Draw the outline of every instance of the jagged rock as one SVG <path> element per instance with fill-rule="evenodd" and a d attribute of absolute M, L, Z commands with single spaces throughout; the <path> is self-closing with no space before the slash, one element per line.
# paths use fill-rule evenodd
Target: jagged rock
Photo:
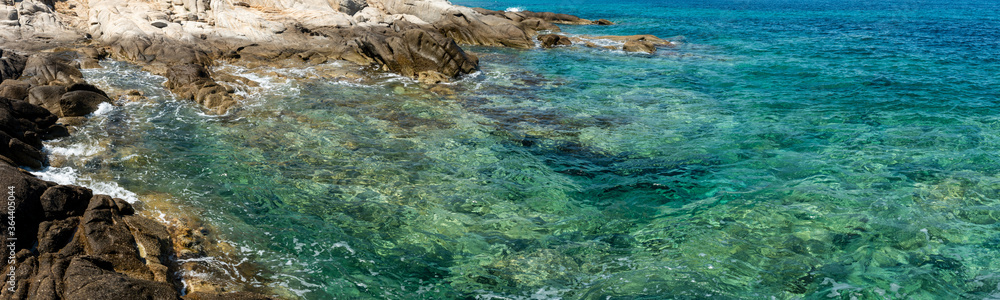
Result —
<path fill-rule="evenodd" d="M 43 113 L 25 106 L 23 101 L 4 98 L 0 98 L 0 155 L 4 156 L 6 161 L 18 165 L 34 168 L 41 167 L 45 160 L 45 156 L 40 150 L 41 146 L 41 136 L 47 132 L 51 126 L 51 117 L 46 117 Z M 44 123 L 34 123 L 35 119 Z"/>
<path fill-rule="evenodd" d="M 565 46 L 572 45 L 572 41 L 568 38 L 564 36 L 560 35 L 552 34 L 548 34 L 544 35 L 540 35 L 537 39 L 541 42 L 541 48 L 552 48 L 556 46 Z"/>
<path fill-rule="evenodd" d="M 348 15 L 353 15 L 367 7 L 368 7 L 367 1 L 361 0 L 340 0 L 338 10 Z"/>
<path fill-rule="evenodd" d="M 41 209 L 37 199 L 41 196 L 47 188 L 55 185 L 54 183 L 41 180 L 36 178 L 29 173 L 15 166 L 0 162 L 0 185 L 6 187 L 13 186 L 16 194 L 15 207 L 15 215 L 17 219 L 18 229 L 16 232 L 17 244 L 17 249 L 26 249 L 30 248 L 33 240 L 35 239 L 37 231 L 37 226 L 41 221 Z M 7 220 L 8 217 L 6 208 L 0 212 L 0 218 Z M 3 260 L 0 261 L 6 262 L 8 257 L 8 251 L 1 251 Z M 7 235 L 3 234 L 3 241 L 7 242 Z"/>
<path fill-rule="evenodd" d="M 28 58 L 8 50 L 0 49 L 0 82 L 10 79 L 16 79 L 20 77 L 25 67 Z"/>
<path fill-rule="evenodd" d="M 179 298 L 178 292 L 168 283 L 133 278 L 114 271 L 113 264 L 95 257 L 87 256 L 73 258 L 66 269 L 64 277 L 65 287 L 64 295 L 66 300 L 80 299 L 97 300 L 106 299 L 110 300 L 127 299 L 175 300 Z"/>
<path fill-rule="evenodd" d="M 644 52 L 652 54 L 656 52 L 656 46 L 652 42 L 644 40 L 629 40 L 624 43 L 623 50 L 627 52 Z"/>
<path fill-rule="evenodd" d="M 70 65 L 68 61 L 55 55 L 47 54 L 37 54 L 29 57 L 27 61 L 21 77 L 36 86 L 51 85 L 70 85 L 76 83 L 83 82 L 82 73 L 76 68 Z"/>
<path fill-rule="evenodd" d="M 39 199 L 42 211 L 46 220 L 64 219 L 73 216 L 82 216 L 93 195 L 90 189 L 75 186 L 59 185 L 47 189 Z"/>
<path fill-rule="evenodd" d="M 445 15 L 438 21 L 433 23 L 433 26 L 450 38 L 454 39 L 457 43 L 488 46 L 502 46 L 516 48 L 530 48 L 535 46 L 530 37 L 534 32 L 528 32 L 517 23 L 494 16 L 484 15 L 476 16 L 474 11 Z"/>
<path fill-rule="evenodd" d="M 420 29 L 411 29 L 403 32 L 398 36 L 388 36 L 377 34 L 368 34 L 359 39 L 361 53 L 378 63 L 388 70 L 394 71 L 406 76 L 416 78 L 419 74 L 424 73 L 425 77 L 432 78 L 431 72 L 437 72 L 449 78 L 462 74 L 468 74 L 478 69 L 478 58 L 466 53 L 452 40 L 435 33 Z"/>
<path fill-rule="evenodd" d="M 78 90 L 74 91 L 69 91 L 61 96 L 59 100 L 58 99 L 59 109 L 57 115 L 61 117 L 68 117 L 85 116 L 97 110 L 100 103 L 109 103 L 112 101 L 105 95 L 87 90 Z"/>
<path fill-rule="evenodd" d="M 228 108 L 235 104 L 235 100 L 231 96 L 231 91 L 220 85 L 215 82 L 208 71 L 204 66 L 192 63 L 175 65 L 167 71 L 166 76 L 168 80 L 165 84 L 166 87 L 183 99 L 193 100 L 221 114 L 226 112 Z"/>

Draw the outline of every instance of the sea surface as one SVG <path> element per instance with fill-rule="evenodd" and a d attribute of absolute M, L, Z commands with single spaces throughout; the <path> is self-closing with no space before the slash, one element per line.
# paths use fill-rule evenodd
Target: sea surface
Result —
<path fill-rule="evenodd" d="M 293 299 L 1000 299 L 1000 2 L 959 0 L 769 0 L 455 1 L 456 4 L 502 10 L 552 11 L 617 22 L 615 26 L 561 26 L 570 36 L 653 34 L 680 43 L 650 55 L 573 46 L 548 50 L 465 47 L 480 57 L 483 71 L 435 88 L 389 74 L 372 80 L 331 79 L 315 69 L 246 69 L 225 65 L 216 67 L 247 76 L 261 86 L 241 88 L 242 108 L 223 116 L 207 115 L 193 102 L 175 100 L 161 85 L 166 80 L 123 62 L 103 61 L 104 69 L 86 70 L 86 79 L 114 92 L 138 88 L 148 99 L 101 109 L 74 136 L 45 144 L 55 166 L 35 173 L 49 179 L 80 184 L 145 205 L 166 220 L 179 211 L 199 217 L 232 258 L 201 258 L 235 281 Z"/>

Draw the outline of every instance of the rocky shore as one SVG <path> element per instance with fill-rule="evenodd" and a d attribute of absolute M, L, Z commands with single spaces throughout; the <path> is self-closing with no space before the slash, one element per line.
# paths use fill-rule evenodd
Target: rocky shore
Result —
<path fill-rule="evenodd" d="M 188 251 L 187 246 L 173 238 L 167 226 L 148 218 L 137 215 L 132 205 L 124 200 L 105 195 L 95 195 L 90 189 L 40 180 L 20 167 L 39 168 L 47 165 L 46 154 L 41 150 L 43 140 L 68 136 L 70 131 L 61 123 L 93 113 L 101 103 L 110 102 L 108 95 L 98 88 L 83 81 L 80 70 L 70 65 L 57 53 L 38 54 L 27 57 L 5 50 L 0 50 L 0 142 L 0 183 L 7 197 L 7 206 L 0 215 L 5 224 L 2 240 L 6 248 L 3 255 L 5 282 L 0 299 L 181 299 L 181 293 L 190 292 L 182 299 L 270 299 L 264 296 L 243 292 L 194 292 L 184 289 L 177 271 L 186 267 L 177 260 L 177 252 Z"/>
<path fill-rule="evenodd" d="M 79 124 L 103 104 L 141 96 L 134 94 L 111 95 L 84 80 L 81 69 L 101 67 L 98 61 L 109 58 L 135 63 L 151 73 L 166 76 L 165 87 L 180 98 L 198 102 L 210 112 L 224 114 L 239 103 L 234 87 L 249 82 L 237 74 L 228 74 L 212 69 L 219 62 L 248 66 L 303 67 L 341 60 L 356 67 L 361 76 L 389 71 L 433 85 L 480 70 L 477 56 L 460 48 L 460 44 L 522 48 L 549 48 L 576 44 L 635 52 L 654 53 L 658 48 L 675 46 L 673 42 L 650 36 L 568 37 L 554 24 L 613 25 L 608 19 L 594 21 L 557 13 L 507 12 L 457 6 L 443 0 L 345 0 L 323 1 L 295 0 L 178 0 L 124 1 L 110 0 L 69 1 L 27 0 L 0 2 L 0 184 L 8 193 L 8 207 L 0 215 L 9 226 L 4 232 L 4 273 L 10 272 L 0 299 L 271 299 L 263 295 L 231 289 L 214 288 L 211 282 L 185 282 L 178 271 L 198 268 L 178 262 L 178 257 L 199 255 L 196 230 L 170 227 L 137 214 L 131 203 L 76 186 L 61 185 L 36 178 L 22 168 L 37 169 L 49 165 L 41 141 L 68 136 L 73 128 L 63 124 Z M 614 45 L 597 46 L 592 40 L 614 41 Z"/>
<path fill-rule="evenodd" d="M 157 0 L 124 2 L 116 0 L 67 1 L 25 0 L 0 6 L 0 46 L 23 51 L 32 51 L 61 48 L 76 53 L 68 56 L 82 67 L 98 67 L 95 61 L 106 57 L 137 63 L 150 72 L 168 77 L 167 87 L 181 98 L 197 101 L 214 113 L 224 113 L 237 102 L 232 86 L 240 84 L 238 76 L 212 74 L 210 66 L 220 61 L 239 64 L 298 67 L 334 61 L 347 61 L 367 70 L 393 72 L 427 83 L 438 83 L 479 70 L 478 58 L 458 45 L 501 46 L 519 48 L 534 48 L 540 32 L 557 33 L 561 29 L 555 24 L 596 25 L 613 25 L 607 20 L 592 21 L 569 15 L 543 12 L 508 12 L 456 6 L 445 0 L 344 0 L 322 1 L 294 0 Z M 671 47 L 673 43 L 651 36 L 597 37 L 618 42 L 618 46 L 603 46 L 628 51 L 653 53 L 657 47 Z M 580 38 L 570 39 L 564 36 L 562 42 L 554 44 L 549 34 L 540 42 L 543 47 L 579 43 L 594 47 L 599 46 Z"/>

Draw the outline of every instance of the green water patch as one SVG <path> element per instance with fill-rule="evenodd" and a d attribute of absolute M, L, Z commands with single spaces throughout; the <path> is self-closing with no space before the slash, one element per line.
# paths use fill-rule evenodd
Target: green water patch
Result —
<path fill-rule="evenodd" d="M 367 85 L 316 78 L 283 79 L 246 73 L 263 87 L 240 91 L 249 96 L 241 109 L 227 116 L 208 116 L 192 103 L 174 100 L 158 84 L 163 80 L 123 65 L 88 72 L 88 79 L 118 89 L 142 89 L 151 101 L 121 106 L 53 146 L 100 145 L 106 150 L 70 166 L 89 174 L 101 174 L 140 195 L 168 193 L 214 226 L 241 256 L 258 264 L 277 295 L 305 299 L 664 299 L 987 298 L 997 294 L 1000 229 L 996 158 L 1000 125 L 976 80 L 939 90 L 921 84 L 948 70 L 935 69 L 932 60 L 909 59 L 900 72 L 888 72 L 890 65 L 867 59 L 863 48 L 798 55 L 791 46 L 814 47 L 821 38 L 755 39 L 739 44 L 722 36 L 715 46 L 676 49 L 691 55 L 635 55 L 580 48 L 545 50 L 474 48 L 483 60 L 483 72 L 451 84 L 433 87 L 398 78 L 379 78 Z"/>

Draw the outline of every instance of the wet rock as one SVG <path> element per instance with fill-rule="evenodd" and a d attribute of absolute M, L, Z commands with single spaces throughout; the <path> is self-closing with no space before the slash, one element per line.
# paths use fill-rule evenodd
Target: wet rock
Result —
<path fill-rule="evenodd" d="M 537 38 L 541 43 L 541 48 L 552 48 L 558 46 L 567 46 L 572 45 L 572 41 L 568 38 L 564 36 L 560 35 L 552 34 L 544 34 L 546 35 L 541 35 Z"/>
<path fill-rule="evenodd" d="M 606 19 L 599 19 L 595 21 L 594 20 L 593 24 L 598 25 L 614 25 L 614 23 L 613 22 Z"/>
<path fill-rule="evenodd" d="M 624 43 L 623 50 L 627 52 L 643 52 L 651 54 L 656 52 L 656 46 L 651 42 L 643 40 L 629 40 Z"/>
<path fill-rule="evenodd" d="M 235 102 L 231 95 L 231 91 L 215 82 L 208 71 L 203 65 L 191 63 L 172 66 L 167 72 L 166 76 L 168 80 L 165 84 L 166 87 L 183 99 L 193 100 L 218 113 L 225 113 Z"/>
<path fill-rule="evenodd" d="M 61 117 L 70 117 L 85 116 L 97 110 L 100 103 L 109 103 L 112 101 L 105 95 L 87 90 L 77 90 L 75 91 L 69 91 L 61 96 L 58 103 L 59 107 L 57 115 Z"/>
<path fill-rule="evenodd" d="M 221 293 L 199 292 L 195 292 L 182 297 L 186 300 L 271 300 L 276 298 L 267 297 L 262 295 L 252 293 L 244 292 Z"/>

